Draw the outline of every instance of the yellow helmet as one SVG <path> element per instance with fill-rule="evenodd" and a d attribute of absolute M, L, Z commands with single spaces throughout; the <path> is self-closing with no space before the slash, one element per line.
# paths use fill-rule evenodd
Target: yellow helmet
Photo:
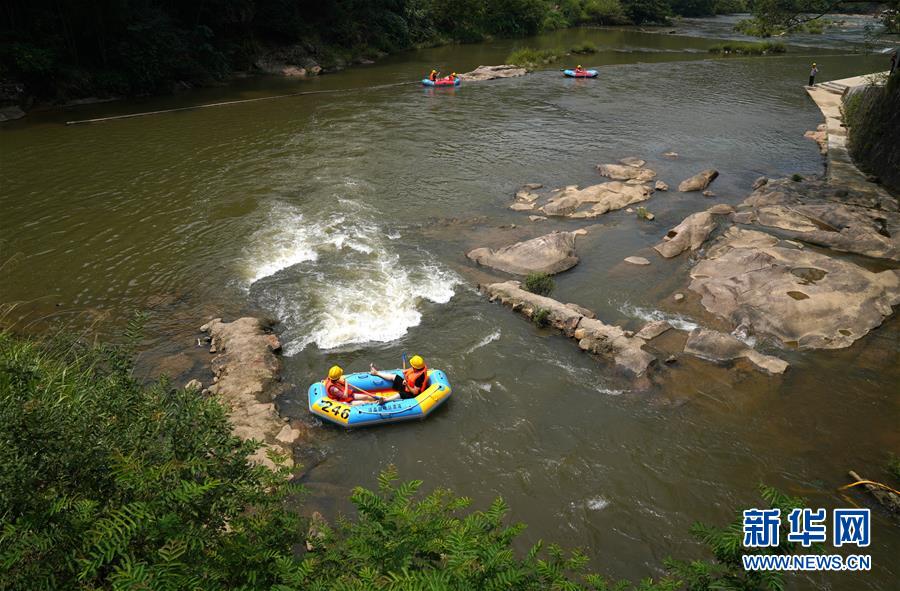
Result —
<path fill-rule="evenodd" d="M 454 76 L 457 76 L 457 74 L 458 73 L 454 72 L 453 71 L 452 76 L 456 77 Z"/>
<path fill-rule="evenodd" d="M 330 368 L 328 372 L 328 377 L 333 380 L 339 379 L 343 374 L 343 369 L 336 365 Z"/>
<path fill-rule="evenodd" d="M 577 65 L 576 69 L 577 68 L 578 69 L 582 69 L 582 66 L 581 65 Z"/>
<path fill-rule="evenodd" d="M 415 369 L 422 369 L 425 365 L 424 359 L 418 355 L 414 355 L 410 360 L 410 365 Z"/>

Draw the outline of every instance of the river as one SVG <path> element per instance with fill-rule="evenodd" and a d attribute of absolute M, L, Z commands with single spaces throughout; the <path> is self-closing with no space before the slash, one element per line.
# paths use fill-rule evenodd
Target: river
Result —
<path fill-rule="evenodd" d="M 135 309 L 153 309 L 146 349 L 173 351 L 172 334 L 188 343 L 208 316 L 260 311 L 281 319 L 286 379 L 300 386 L 280 401 L 285 415 L 306 418 L 306 387 L 335 362 L 350 370 L 398 366 L 402 352 L 418 353 L 448 374 L 455 390 L 451 401 L 425 422 L 350 432 L 315 423 L 317 446 L 304 479 L 310 490 L 308 505 L 330 512 L 348 509 L 344 499 L 352 485 L 374 485 L 376 473 L 395 463 L 402 477 L 456 490 L 482 507 L 499 494 L 512 506 L 512 518 L 529 523 L 522 542 L 542 539 L 585 548 L 595 569 L 615 577 L 659 576 L 665 556 L 703 557 L 687 530 L 695 520 L 724 525 L 740 509 L 759 505 L 756 487 L 763 482 L 808 498 L 812 507 L 845 507 L 851 502 L 836 492 L 850 468 L 881 481 L 889 450 L 900 455 L 900 370 L 896 316 L 847 350 L 819 352 L 778 351 L 793 366 L 781 379 L 683 359 L 662 383 L 641 391 L 552 331 L 542 330 L 477 294 L 474 285 L 490 276 L 465 260 L 466 250 L 589 225 L 568 220 L 534 223 L 507 208 L 517 187 L 529 181 L 551 186 L 600 183 L 595 164 L 639 155 L 671 185 L 710 165 L 722 173 L 712 187 L 721 203 L 741 202 L 755 177 L 822 173 L 822 157 L 803 133 L 821 123 L 821 114 L 803 90 L 811 60 L 819 63 L 820 81 L 886 69 L 886 56 L 861 54 L 834 32 L 776 57 L 711 59 L 707 52 L 720 21 L 683 21 L 674 34 L 604 29 L 562 31 L 533 39 L 425 49 L 311 80 L 249 79 L 185 94 L 36 113 L 0 128 L 0 302 L 20 302 L 6 320 L 26 328 L 65 318 L 113 335 Z M 700 308 L 677 308 L 669 296 L 685 287 L 687 256 L 638 269 L 620 263 L 625 256 L 641 254 L 688 214 L 710 206 L 701 195 L 658 192 L 645 204 L 657 217 L 647 224 L 622 211 L 604 215 L 578 244 L 581 264 L 556 278 L 556 298 L 593 308 L 602 320 L 637 329 L 648 318 L 666 317 L 687 328 L 702 318 Z M 524 77 L 427 91 L 412 83 L 432 67 L 460 72 L 503 61 L 512 48 L 565 46 L 590 40 L 602 51 L 576 59 L 602 70 L 596 81 L 565 80 L 554 67 Z M 900 531 L 887 515 L 874 510 L 872 572 L 791 577 L 793 589 L 895 589 L 899 578 Z M 89 125 L 65 126 L 64 121 L 309 90 L 340 91 Z"/>

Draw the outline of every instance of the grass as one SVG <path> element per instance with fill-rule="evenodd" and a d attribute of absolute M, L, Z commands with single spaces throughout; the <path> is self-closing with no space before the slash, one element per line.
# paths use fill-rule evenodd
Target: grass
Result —
<path fill-rule="evenodd" d="M 781 54 L 787 52 L 784 43 L 774 42 L 751 43 L 745 42 L 727 42 L 710 47 L 709 52 L 722 55 L 730 55 L 759 56 L 775 54 Z"/>
<path fill-rule="evenodd" d="M 549 296 L 555 288 L 555 283 L 551 277 L 545 273 L 538 273 L 534 272 L 528 274 L 526 277 L 524 287 L 527 291 L 543 296 Z"/>
<path fill-rule="evenodd" d="M 535 310 L 532 316 L 532 321 L 537 327 L 542 328 L 546 327 L 550 324 L 549 315 L 549 310 L 543 308 L 539 308 Z"/>
<path fill-rule="evenodd" d="M 507 58 L 507 63 L 531 69 L 557 61 L 563 57 L 564 53 L 558 49 L 543 49 L 541 50 L 526 48 L 513 51 Z"/>
<path fill-rule="evenodd" d="M 639 219 L 651 220 L 653 217 L 651 213 L 643 206 L 636 207 L 636 214 Z"/>

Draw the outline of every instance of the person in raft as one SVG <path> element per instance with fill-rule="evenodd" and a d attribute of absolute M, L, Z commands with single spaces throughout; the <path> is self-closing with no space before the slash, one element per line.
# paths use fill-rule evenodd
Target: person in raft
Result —
<path fill-rule="evenodd" d="M 438 72 L 436 70 L 432 69 L 429 75 L 429 79 L 433 82 L 437 80 L 438 76 Z"/>
<path fill-rule="evenodd" d="M 580 74 L 584 74 L 586 71 L 581 65 L 577 65 L 575 69 L 575 71 L 576 75 Z"/>
<path fill-rule="evenodd" d="M 818 71 L 816 63 L 812 63 L 809 78 L 809 82 L 808 86 L 813 86 L 815 82 L 815 78 L 818 72 Z"/>
<path fill-rule="evenodd" d="M 380 404 L 399 399 L 407 399 L 416 397 L 426 389 L 428 369 L 423 358 L 415 354 L 410 360 L 410 368 L 405 368 L 402 375 L 389 372 L 380 372 L 374 365 L 370 365 L 370 373 L 392 383 L 392 388 L 398 393 L 379 399 Z"/>
<path fill-rule="evenodd" d="M 360 392 L 351 390 L 351 386 L 343 377 L 343 369 L 336 365 L 330 368 L 324 383 L 327 396 L 332 400 L 353 406 L 377 402 L 378 398 L 367 395 Z"/>

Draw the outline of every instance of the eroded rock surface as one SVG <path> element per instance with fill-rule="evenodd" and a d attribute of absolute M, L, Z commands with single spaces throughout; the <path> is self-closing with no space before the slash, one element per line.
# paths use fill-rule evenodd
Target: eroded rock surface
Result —
<path fill-rule="evenodd" d="M 707 169 L 681 182 L 678 187 L 678 191 L 683 192 L 702 191 L 707 188 L 712 181 L 719 175 L 718 171 L 714 169 Z"/>
<path fill-rule="evenodd" d="M 578 263 L 575 247 L 576 232 L 555 232 L 501 248 L 495 251 L 488 248 L 478 248 L 467 253 L 468 258 L 480 264 L 513 274 L 524 275 L 535 272 L 554 274 L 567 270 Z"/>
<path fill-rule="evenodd" d="M 684 347 L 684 352 L 694 355 L 707 360 L 719 362 L 728 361 L 740 358 L 745 358 L 761 369 L 773 374 L 782 374 L 788 368 L 789 364 L 780 358 L 759 353 L 734 336 L 703 328 L 697 328 L 691 332 Z"/>
<path fill-rule="evenodd" d="M 512 65 L 506 65 L 484 66 L 483 65 L 470 72 L 462 74 L 459 77 L 464 81 L 481 81 L 522 76 L 527 74 L 527 69 Z"/>
<path fill-rule="evenodd" d="M 702 211 L 690 215 L 677 226 L 668 231 L 662 242 L 653 247 L 663 257 L 670 258 L 675 257 L 687 249 L 696 250 L 703 244 L 716 226 L 713 215 L 707 211 Z"/>
<path fill-rule="evenodd" d="M 656 172 L 650 169 L 643 168 L 644 160 L 628 158 L 622 160 L 623 164 L 600 164 L 596 167 L 600 175 L 619 181 L 627 181 L 632 180 L 640 183 L 652 181 L 656 176 Z"/>
<path fill-rule="evenodd" d="M 569 186 L 559 191 L 540 209 L 546 214 L 552 216 L 563 216 L 573 218 L 586 218 L 595 217 L 613 210 L 624 208 L 631 204 L 647 200 L 650 196 L 650 190 L 642 184 L 632 185 L 617 181 L 612 181 L 580 189 L 576 186 Z"/>
<path fill-rule="evenodd" d="M 770 182 L 754 191 L 741 205 L 737 222 L 778 229 L 781 235 L 841 251 L 900 261 L 900 214 L 895 201 L 881 198 L 876 194 L 860 194 L 834 188 L 826 183 L 818 181 L 806 181 L 799 183 L 786 179 Z"/>
<path fill-rule="evenodd" d="M 267 332 L 268 324 L 258 318 L 244 317 L 229 323 L 222 322 L 220 318 L 214 319 L 202 327 L 201 331 L 208 332 L 211 338 L 211 351 L 217 353 L 210 365 L 217 380 L 208 390 L 231 408 L 230 419 L 234 434 L 243 439 L 253 439 L 263 442 L 264 446 L 250 457 L 251 461 L 273 468 L 275 464 L 265 455 L 270 449 L 286 456 L 288 465 L 293 465 L 292 445 L 301 435 L 300 430 L 285 422 L 279 415 L 273 401 L 283 388 L 278 379 L 280 360 L 275 354 L 281 347 L 277 336 Z"/>
<path fill-rule="evenodd" d="M 651 363 L 655 361 L 655 357 L 641 348 L 646 342 L 640 338 L 627 336 L 624 330 L 617 326 L 608 325 L 582 313 L 583 308 L 567 304 L 523 290 L 517 280 L 481 286 L 481 289 L 490 297 L 491 301 L 498 301 L 531 319 L 537 310 L 546 310 L 550 324 L 572 338 L 576 339 L 580 348 L 614 362 L 616 366 L 636 376 L 644 374 Z"/>
<path fill-rule="evenodd" d="M 768 335 L 801 348 L 840 348 L 848 346 L 877 326 L 892 313 L 892 306 L 900 302 L 900 270 L 871 272 L 853 263 L 806 250 L 780 245 L 777 238 L 766 233 L 732 227 L 712 244 L 703 260 L 691 270 L 690 289 L 700 294 L 702 305 L 709 311 L 738 325 L 750 326 L 754 333 Z"/>

